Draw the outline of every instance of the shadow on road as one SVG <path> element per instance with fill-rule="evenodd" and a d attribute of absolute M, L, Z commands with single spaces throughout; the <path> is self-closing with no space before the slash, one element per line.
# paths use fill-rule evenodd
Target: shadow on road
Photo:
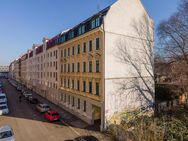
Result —
<path fill-rule="evenodd" d="M 89 130 L 94 131 L 99 131 L 100 129 L 99 125 L 101 124 L 99 123 L 91 126 L 86 123 L 82 121 L 78 118 L 71 114 L 65 111 L 64 111 L 59 107 L 45 99 L 39 95 L 35 93 L 33 93 L 33 96 L 43 103 L 46 103 L 51 106 L 50 107 L 58 112 L 61 110 L 62 119 L 59 121 L 51 122 L 50 122 L 43 118 L 43 114 L 37 111 L 36 109 L 36 105 L 34 104 L 30 104 L 29 101 L 28 101 L 22 97 L 22 101 L 20 103 L 19 98 L 20 95 L 21 97 L 21 92 L 18 92 L 15 87 L 12 86 L 7 80 L 8 79 L 2 79 L 4 86 L 5 92 L 7 95 L 8 100 L 8 104 L 10 112 L 8 115 L 5 116 L 10 117 L 21 118 L 25 119 L 34 120 L 43 122 L 47 122 L 53 124 L 55 124 L 63 126 L 68 126 L 64 124 L 60 121 L 63 120 L 66 123 L 72 127 Z M 77 123 L 74 125 L 70 123 L 72 123 Z"/>

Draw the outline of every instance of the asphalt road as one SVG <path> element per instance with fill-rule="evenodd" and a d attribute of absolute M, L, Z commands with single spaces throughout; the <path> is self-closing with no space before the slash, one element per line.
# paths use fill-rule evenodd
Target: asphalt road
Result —
<path fill-rule="evenodd" d="M 35 106 L 30 104 L 26 100 L 22 99 L 22 102 L 19 102 L 19 98 L 18 98 L 20 94 L 13 86 L 11 86 L 7 80 L 3 80 L 5 91 L 7 95 L 8 99 L 8 104 L 10 112 L 9 114 L 4 116 L 0 116 L 0 126 L 7 124 L 11 125 L 14 131 L 16 141 L 63 141 L 67 140 L 72 139 L 78 136 L 71 128 L 60 122 L 61 121 L 57 122 L 50 123 L 44 119 L 43 120 L 43 115 L 36 111 Z"/>

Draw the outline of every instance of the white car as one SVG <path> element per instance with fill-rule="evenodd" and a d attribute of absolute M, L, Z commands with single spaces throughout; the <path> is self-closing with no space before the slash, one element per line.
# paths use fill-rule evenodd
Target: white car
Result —
<path fill-rule="evenodd" d="M 0 105 L 0 115 L 8 114 L 9 112 L 8 106 L 5 104 L 4 105 Z"/>
<path fill-rule="evenodd" d="M 5 93 L 1 93 L 0 96 L 0 102 L 7 102 L 6 94 Z"/>
<path fill-rule="evenodd" d="M 7 105 L 7 102 L 0 102 L 0 106 L 3 105 Z"/>
<path fill-rule="evenodd" d="M 13 130 L 12 130 L 11 126 L 7 125 L 0 127 L 0 141 L 15 141 L 14 136 Z"/>
<path fill-rule="evenodd" d="M 50 109 L 49 105 L 45 104 L 38 104 L 36 107 L 37 110 L 42 113 L 45 112 L 46 112 Z"/>

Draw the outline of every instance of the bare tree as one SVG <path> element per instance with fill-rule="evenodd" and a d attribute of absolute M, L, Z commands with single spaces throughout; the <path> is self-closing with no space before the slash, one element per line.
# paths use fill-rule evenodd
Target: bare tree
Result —
<path fill-rule="evenodd" d="M 128 41 L 126 40 L 118 40 L 117 45 L 118 50 L 117 48 L 116 56 L 118 60 L 119 61 L 123 64 L 131 67 L 129 74 L 130 74 L 130 78 L 120 82 L 118 82 L 119 86 L 122 91 L 126 91 L 129 90 L 129 94 L 131 95 L 133 93 L 137 93 L 137 97 L 136 95 L 137 100 L 141 101 L 141 103 L 144 102 L 142 106 L 146 108 L 153 108 L 154 101 L 155 97 L 154 84 L 154 58 L 153 49 L 154 43 L 153 22 L 145 15 L 144 15 L 141 21 L 136 22 L 136 20 L 132 25 L 135 31 L 136 35 L 132 38 L 130 37 Z"/>
<path fill-rule="evenodd" d="M 180 85 L 182 84 L 179 82 L 186 82 L 182 80 L 188 80 L 188 33 L 188 1 L 186 0 L 182 0 L 181 4 L 179 5 L 178 12 L 172 15 L 168 20 L 161 22 L 157 30 L 158 32 L 159 42 L 161 47 L 165 53 L 166 54 L 162 57 L 168 58 L 169 61 L 173 61 L 174 62 L 172 65 L 172 77 L 173 77 L 178 80 Z M 185 86 L 183 86 L 183 89 L 186 90 Z"/>

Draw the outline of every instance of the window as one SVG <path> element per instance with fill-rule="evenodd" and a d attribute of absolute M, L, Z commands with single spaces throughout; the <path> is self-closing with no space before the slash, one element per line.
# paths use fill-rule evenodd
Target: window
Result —
<path fill-rule="evenodd" d="M 99 83 L 96 83 L 96 95 L 99 96 Z"/>
<path fill-rule="evenodd" d="M 100 26 L 100 18 L 99 17 L 97 18 L 92 20 L 91 23 L 91 28 L 93 29 L 99 26 Z"/>
<path fill-rule="evenodd" d="M 68 72 L 70 72 L 70 64 L 68 64 Z"/>
<path fill-rule="evenodd" d="M 68 48 L 68 56 L 70 56 L 70 48 Z"/>
<path fill-rule="evenodd" d="M 84 101 L 84 112 L 86 112 L 86 101 Z"/>
<path fill-rule="evenodd" d="M 89 43 L 89 52 L 93 51 L 92 50 L 92 40 L 90 40 Z"/>
<path fill-rule="evenodd" d="M 86 72 L 86 62 L 83 62 L 82 67 L 82 72 Z"/>
<path fill-rule="evenodd" d="M 77 72 L 80 72 L 80 63 L 78 61 L 77 66 Z"/>
<path fill-rule="evenodd" d="M 100 39 L 98 38 L 96 38 L 96 50 L 99 50 L 100 48 Z"/>
<path fill-rule="evenodd" d="M 77 81 L 77 89 L 79 92 L 80 88 L 80 83 L 78 79 Z"/>
<path fill-rule="evenodd" d="M 68 97 L 68 104 L 70 104 L 70 94 Z"/>
<path fill-rule="evenodd" d="M 100 72 L 100 67 L 99 60 L 97 60 L 96 63 L 96 71 L 97 73 Z"/>
<path fill-rule="evenodd" d="M 64 86 L 66 89 L 66 79 L 64 79 Z"/>
<path fill-rule="evenodd" d="M 89 61 L 89 72 L 92 72 L 92 61 Z"/>
<path fill-rule="evenodd" d="M 68 33 L 68 38 L 70 39 L 74 38 L 74 31 L 72 31 Z"/>
<path fill-rule="evenodd" d="M 56 71 L 58 67 L 57 66 L 57 60 L 56 63 Z"/>
<path fill-rule="evenodd" d="M 60 43 L 67 41 L 66 40 L 65 35 L 63 35 L 60 39 Z"/>
<path fill-rule="evenodd" d="M 56 81 L 58 81 L 57 75 L 57 71 L 56 74 Z"/>
<path fill-rule="evenodd" d="M 74 107 L 75 103 L 74 97 L 72 97 L 72 107 Z"/>
<path fill-rule="evenodd" d="M 64 57 L 66 57 L 66 49 L 64 49 Z"/>
<path fill-rule="evenodd" d="M 83 92 L 86 92 L 86 81 L 83 81 Z"/>
<path fill-rule="evenodd" d="M 79 27 L 78 32 L 79 35 L 83 34 L 82 33 L 82 27 Z"/>
<path fill-rule="evenodd" d="M 72 80 L 72 89 L 74 89 L 74 80 Z"/>
<path fill-rule="evenodd" d="M 70 80 L 68 78 L 68 88 L 70 88 Z"/>
<path fill-rule="evenodd" d="M 92 20 L 91 24 L 91 28 L 94 29 L 95 27 L 95 20 Z"/>
<path fill-rule="evenodd" d="M 76 108 L 80 109 L 80 99 L 78 97 L 78 107 Z"/>
<path fill-rule="evenodd" d="M 77 48 L 77 54 L 80 54 L 80 45 L 78 45 Z"/>
<path fill-rule="evenodd" d="M 86 43 L 84 41 L 83 46 L 83 51 L 85 54 L 86 50 Z"/>
<path fill-rule="evenodd" d="M 72 48 L 72 55 L 74 55 L 74 45 Z"/>
<path fill-rule="evenodd" d="M 85 33 L 85 25 L 83 25 L 82 28 L 82 33 Z"/>
<path fill-rule="evenodd" d="M 90 80 L 89 85 L 89 93 L 92 94 L 92 82 Z"/>
<path fill-rule="evenodd" d="M 78 34 L 80 35 L 84 33 L 85 33 L 85 25 L 81 25 L 83 26 L 80 26 L 78 30 Z"/>
<path fill-rule="evenodd" d="M 66 64 L 64 64 L 64 72 L 66 72 Z"/>
<path fill-rule="evenodd" d="M 56 60 L 58 57 L 58 51 L 56 49 Z"/>
<path fill-rule="evenodd" d="M 64 102 L 66 102 L 66 93 L 64 96 Z"/>
<path fill-rule="evenodd" d="M 96 23 L 96 27 L 100 26 L 100 18 L 98 18 L 100 17 L 96 18 L 95 23 L 96 21 L 95 25 Z"/>
<path fill-rule="evenodd" d="M 61 88 L 63 85 L 63 79 L 61 77 Z"/>
<path fill-rule="evenodd" d="M 72 72 L 74 72 L 74 63 L 72 63 Z"/>

